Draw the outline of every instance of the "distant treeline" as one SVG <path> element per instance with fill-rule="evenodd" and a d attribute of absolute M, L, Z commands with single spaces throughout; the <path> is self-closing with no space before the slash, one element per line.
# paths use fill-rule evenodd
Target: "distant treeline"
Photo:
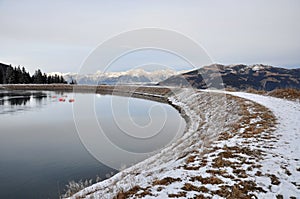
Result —
<path fill-rule="evenodd" d="M 53 76 L 42 73 L 40 69 L 37 69 L 33 75 L 31 76 L 26 70 L 23 66 L 22 69 L 19 65 L 18 67 L 13 67 L 9 65 L 1 64 L 0 62 L 0 84 L 44 84 L 61 83 L 65 84 L 67 83 L 62 76 L 54 75 Z"/>

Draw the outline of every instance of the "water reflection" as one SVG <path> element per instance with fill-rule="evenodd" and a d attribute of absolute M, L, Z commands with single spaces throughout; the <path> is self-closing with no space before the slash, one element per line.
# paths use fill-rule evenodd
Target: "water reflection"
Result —
<path fill-rule="evenodd" d="M 36 105 L 41 106 L 42 106 L 43 102 L 43 100 L 47 99 L 49 93 L 40 91 L 0 91 L 0 114 L 11 113 L 11 114 L 17 112 L 24 111 L 29 109 Z"/>
<path fill-rule="evenodd" d="M 68 181 L 84 179 L 95 179 L 97 175 L 102 179 L 106 179 L 112 171 L 116 174 L 116 170 L 107 166 L 107 160 L 128 166 L 148 157 L 142 153 L 155 151 L 169 143 L 178 129 L 176 125 L 180 124 L 182 119 L 176 110 L 168 105 L 145 100 L 132 98 L 127 106 L 131 117 L 136 124 L 141 125 L 148 124 L 150 120 L 148 112 L 152 106 L 150 114 L 154 120 L 161 121 L 164 114 L 155 109 L 155 105 L 166 106 L 167 120 L 164 128 L 159 136 L 153 136 L 153 139 L 143 140 L 131 139 L 115 124 L 111 104 L 114 100 L 116 106 L 115 115 L 118 115 L 120 124 L 127 124 L 126 117 L 127 109 L 119 108 L 123 103 L 124 97 L 98 95 L 90 94 L 79 94 L 75 96 L 71 93 L 44 91 L 0 91 L 0 198 L 10 198 L 14 199 L 23 198 L 41 199 L 46 198 L 59 198 L 59 193 L 62 193 Z M 88 137 L 88 143 L 103 144 L 102 151 L 100 148 L 101 159 L 106 161 L 97 161 L 86 149 L 78 135 L 83 136 L 90 136 L 94 125 L 96 130 L 101 126 L 106 135 L 99 137 Z M 72 104 L 69 100 L 75 98 L 74 106 L 82 103 L 81 109 L 85 110 L 90 99 L 93 99 L 93 114 L 77 114 L 78 119 L 82 122 L 83 127 L 82 131 L 78 132 L 74 122 Z M 109 138 L 110 142 L 127 152 L 137 152 L 137 156 L 131 157 L 116 153 L 106 147 L 105 138 Z M 133 132 L 132 126 L 125 126 L 132 133 L 143 136 L 147 131 L 140 130 Z M 90 122 L 95 120 L 94 124 Z M 60 101 L 63 97 L 64 101 Z M 134 157 L 142 157 L 137 159 Z"/>
<path fill-rule="evenodd" d="M 25 106 L 30 99 L 32 97 L 25 96 L 24 97 L 16 98 L 12 98 L 8 99 L 9 104 L 12 106 L 16 105 L 15 106 L 19 105 L 19 106 L 23 105 Z"/>

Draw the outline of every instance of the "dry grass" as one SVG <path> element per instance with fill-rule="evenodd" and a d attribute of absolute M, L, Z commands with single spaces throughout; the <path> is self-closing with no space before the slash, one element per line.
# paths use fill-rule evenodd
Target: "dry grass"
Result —
<path fill-rule="evenodd" d="M 267 174 L 267 176 L 269 176 L 271 180 L 271 184 L 275 185 L 279 185 L 280 183 L 280 181 L 279 181 L 278 177 L 273 174 Z"/>
<path fill-rule="evenodd" d="M 245 92 L 256 94 L 258 94 L 263 95 L 267 93 L 266 91 L 262 90 L 257 90 L 253 88 L 247 88 L 249 89 L 245 90 Z"/>
<path fill-rule="evenodd" d="M 199 156 L 198 157 L 200 161 L 205 161 L 205 165 L 203 166 L 209 165 L 211 168 L 205 171 L 213 176 L 205 178 L 201 176 L 195 176 L 190 178 L 190 182 L 198 181 L 204 184 L 213 184 L 218 185 L 219 189 L 215 191 L 208 191 L 209 195 L 218 195 L 225 198 L 251 198 L 256 196 L 248 192 L 266 192 L 254 182 L 247 179 L 249 177 L 247 172 L 262 167 L 258 163 L 260 159 L 262 159 L 263 154 L 262 150 L 249 147 L 253 142 L 253 138 L 270 142 L 270 143 L 264 146 L 272 147 L 271 142 L 275 140 L 275 136 L 272 136 L 272 131 L 271 127 L 275 127 L 276 120 L 273 114 L 266 108 L 253 102 L 248 101 L 235 97 L 230 96 L 230 98 L 238 102 L 240 107 L 240 113 L 241 119 L 236 123 L 230 126 L 230 129 L 220 134 L 218 141 L 222 141 L 230 139 L 233 137 L 243 138 L 243 145 L 229 146 L 225 145 L 221 147 L 215 145 L 211 147 L 203 157 Z M 198 167 L 189 165 L 195 159 L 194 154 L 191 158 L 187 158 L 185 169 L 198 169 Z M 219 176 L 235 181 L 235 184 L 230 186 L 225 184 L 224 183 Z M 186 191 L 190 190 L 197 191 L 197 187 L 189 183 L 186 183 L 184 189 Z M 256 172 L 256 176 L 267 176 L 261 172 L 260 172 Z M 269 176 L 274 183 L 278 183 L 274 176 Z M 232 168 L 232 174 L 228 173 L 227 168 Z M 208 157 L 212 158 L 211 162 L 206 160 Z M 201 195 L 200 195 L 200 198 L 208 198 Z M 238 131 L 243 128 L 243 132 Z M 237 161 L 232 161 L 231 159 L 235 159 Z M 250 114 L 250 109 L 252 110 Z"/>
<path fill-rule="evenodd" d="M 230 161 L 225 159 L 225 158 L 219 156 L 214 159 L 213 160 L 212 166 L 215 168 L 226 167 L 234 167 L 235 163 L 234 163 Z"/>
<path fill-rule="evenodd" d="M 140 187 L 139 186 L 135 186 L 135 187 L 126 192 L 125 193 L 122 189 L 114 198 L 115 199 L 124 199 L 129 197 L 136 193 L 140 190 Z"/>
<path fill-rule="evenodd" d="M 205 178 L 204 178 L 201 176 L 194 176 L 196 177 L 191 177 L 191 179 L 190 179 L 192 182 L 197 181 L 201 182 L 203 184 L 220 184 L 224 182 L 220 179 L 214 176 L 209 177 Z"/>
<path fill-rule="evenodd" d="M 287 99 L 292 100 L 298 100 L 296 99 L 300 100 L 300 90 L 298 89 L 286 88 L 288 89 L 277 89 L 272 91 L 268 93 L 268 96 L 272 96 L 274 97 Z"/>
<path fill-rule="evenodd" d="M 151 184 L 156 185 L 165 185 L 165 186 L 170 184 L 174 182 L 179 182 L 183 181 L 179 178 L 165 177 L 167 178 L 164 178 L 160 180 L 156 180 Z"/>
<path fill-rule="evenodd" d="M 144 188 L 143 188 L 139 186 L 135 186 L 133 187 L 127 191 L 123 191 L 122 189 L 119 193 L 118 191 L 117 195 L 112 199 L 124 199 L 134 196 L 139 198 L 143 197 L 147 195 L 152 196 L 152 193 L 147 189 L 150 187 Z M 141 191 L 142 191 L 141 193 L 137 193 Z"/>
<path fill-rule="evenodd" d="M 188 191 L 201 192 L 193 198 L 209 198 L 216 195 L 226 198 L 249 198 L 254 197 L 252 192 L 265 192 L 265 190 L 253 181 L 249 180 L 249 171 L 253 171 L 255 176 L 267 176 L 268 174 L 257 171 L 261 166 L 259 162 L 262 158 L 264 154 L 261 149 L 249 147 L 253 144 L 253 139 L 258 140 L 263 140 L 266 147 L 272 147 L 271 143 L 275 138 L 272 134 L 270 127 L 274 126 L 276 121 L 273 115 L 269 110 L 262 106 L 246 100 L 228 95 L 228 98 L 238 103 L 240 119 L 237 123 L 232 125 L 222 133 L 216 142 L 227 140 L 235 137 L 244 139 L 242 144 L 232 146 L 222 145 L 209 145 L 205 153 L 195 150 L 189 151 L 177 159 L 185 158 L 184 165 L 177 167 L 192 171 L 193 175 L 183 179 L 168 177 L 161 179 L 154 180 L 151 187 L 143 188 L 136 186 L 125 192 L 121 190 L 115 198 L 124 198 L 131 197 L 136 198 L 144 196 L 151 195 L 152 188 L 160 191 L 164 189 L 169 185 L 175 182 L 182 182 L 182 191 L 167 194 L 171 198 L 186 197 Z M 197 170 L 207 165 L 207 172 L 209 177 L 198 176 Z M 274 185 L 278 183 L 275 176 L 269 174 L 269 177 Z M 207 190 L 212 184 L 220 189 L 214 190 Z M 224 178 L 230 179 L 234 184 L 229 186 Z M 239 130 L 243 128 L 244 132 Z M 172 185 L 176 186 L 178 183 Z"/>
<path fill-rule="evenodd" d="M 182 167 L 186 170 L 199 170 L 200 168 L 200 166 L 191 166 L 185 165 Z"/>
<path fill-rule="evenodd" d="M 225 88 L 225 91 L 234 92 L 238 91 L 237 90 L 237 89 L 232 87 L 229 87 Z"/>
<path fill-rule="evenodd" d="M 176 194 L 168 194 L 169 199 L 170 198 L 173 198 L 186 197 L 186 192 L 180 192 Z"/>
<path fill-rule="evenodd" d="M 202 186 L 195 186 L 190 183 L 185 183 L 183 187 L 181 189 L 186 191 L 190 191 L 203 192 L 207 192 L 209 191 L 206 187 Z"/>
<path fill-rule="evenodd" d="M 210 197 L 206 197 L 202 194 L 198 194 L 200 195 L 197 195 L 193 198 L 196 199 L 210 199 Z"/>
<path fill-rule="evenodd" d="M 206 172 L 211 174 L 214 175 L 222 175 L 227 173 L 227 171 L 225 170 L 220 169 L 214 170 L 216 169 L 209 169 L 211 170 L 207 170 Z"/>
<path fill-rule="evenodd" d="M 249 193 L 250 192 L 260 191 L 261 192 L 265 192 L 264 190 L 259 187 L 257 187 L 256 183 L 252 181 L 240 181 L 239 183 L 232 186 L 228 186 L 226 185 L 220 186 L 220 189 L 213 192 L 216 194 L 222 197 L 229 199 L 233 199 L 240 198 L 247 199 L 256 198 L 255 196 Z"/>
<path fill-rule="evenodd" d="M 227 140 L 233 137 L 233 135 L 228 132 L 224 132 L 220 134 L 219 139 L 220 140 Z M 238 124 L 236 124 L 232 127 L 236 129 L 238 128 Z"/>
<path fill-rule="evenodd" d="M 190 156 L 186 159 L 186 163 L 190 163 L 195 161 L 196 156 Z"/>

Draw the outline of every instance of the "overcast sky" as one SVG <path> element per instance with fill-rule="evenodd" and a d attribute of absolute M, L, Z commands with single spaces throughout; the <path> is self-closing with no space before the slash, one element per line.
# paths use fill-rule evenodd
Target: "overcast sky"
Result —
<path fill-rule="evenodd" d="M 172 0 L 140 0 L 80 1 L 46 1 L 38 0 L 34 1 L 0 0 L 0 62 L 24 66 L 31 72 L 38 67 L 47 72 L 76 72 L 87 56 L 102 42 L 121 32 L 147 27 L 155 27 L 177 31 L 191 38 L 200 44 L 208 53 L 214 62 L 226 64 L 244 63 L 248 64 L 261 63 L 287 67 L 300 67 L 300 0 L 269 1 L 265 0 L 238 1 L 210 0 L 205 1 L 197 0 L 176 1 Z M 132 59 L 142 59 L 146 56 L 132 56 Z M 130 62 L 118 64 L 130 65 Z M 170 65 L 175 64 L 170 59 Z"/>

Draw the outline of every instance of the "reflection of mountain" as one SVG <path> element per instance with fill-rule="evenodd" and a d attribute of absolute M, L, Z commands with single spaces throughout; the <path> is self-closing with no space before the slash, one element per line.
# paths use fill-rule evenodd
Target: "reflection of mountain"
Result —
<path fill-rule="evenodd" d="M 49 73 L 49 75 L 55 75 L 53 74 L 62 75 L 66 81 L 71 82 L 72 78 L 74 80 L 76 79 L 78 84 L 116 84 L 145 83 L 156 83 L 164 80 L 173 75 L 179 74 L 177 73 L 179 72 L 169 69 L 150 71 L 146 71 L 142 69 L 138 68 L 140 69 L 135 69 L 123 72 L 97 72 L 94 74 L 89 74 L 85 75 L 73 73 L 64 73 L 66 74 L 58 73 Z"/>
<path fill-rule="evenodd" d="M 213 64 L 215 65 L 206 66 L 202 68 L 188 72 L 178 75 L 173 76 L 159 83 L 159 85 L 168 86 L 187 86 L 191 85 L 192 87 L 204 89 L 209 88 L 227 88 L 244 89 L 253 88 L 259 90 L 265 90 L 269 91 L 278 88 L 300 88 L 300 68 L 296 69 L 288 69 L 276 67 L 269 66 L 260 64 L 254 65 L 249 66 L 240 64 L 238 65 L 232 65 L 226 66 L 218 64 Z"/>

